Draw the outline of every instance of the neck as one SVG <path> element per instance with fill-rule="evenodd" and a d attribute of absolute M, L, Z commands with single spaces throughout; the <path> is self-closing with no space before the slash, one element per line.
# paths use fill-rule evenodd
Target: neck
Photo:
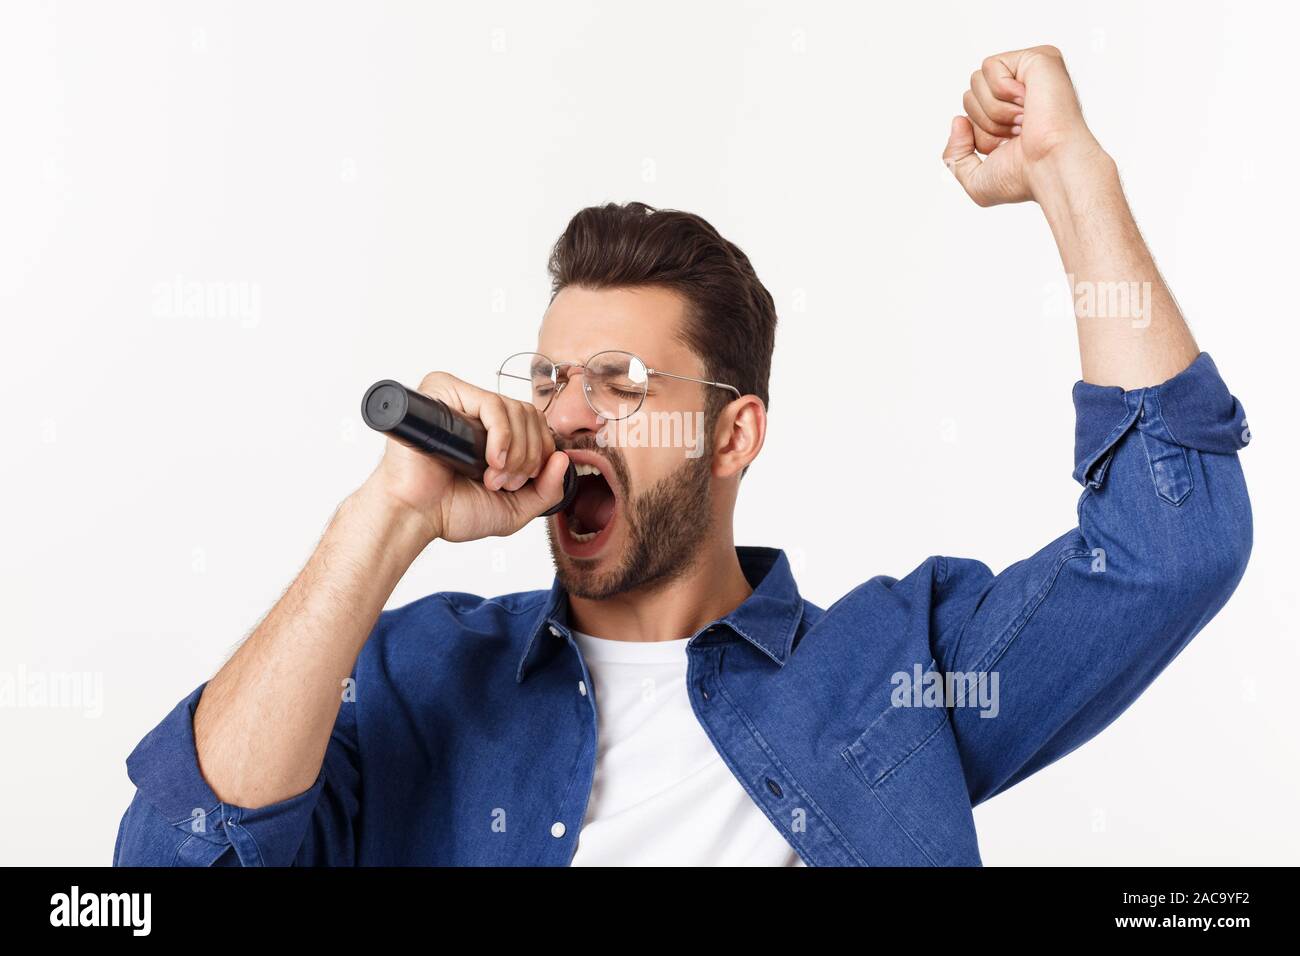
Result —
<path fill-rule="evenodd" d="M 636 641 L 668 641 L 692 635 L 705 625 L 725 615 L 740 605 L 753 592 L 737 558 L 730 527 L 725 533 L 709 537 L 709 542 L 685 572 L 663 585 L 638 589 L 604 599 L 569 597 L 570 622 L 576 630 L 606 639 Z"/>

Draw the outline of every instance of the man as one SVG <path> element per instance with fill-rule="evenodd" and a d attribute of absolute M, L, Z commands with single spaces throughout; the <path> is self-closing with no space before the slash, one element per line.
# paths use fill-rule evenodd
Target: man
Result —
<path fill-rule="evenodd" d="M 980 865 L 971 809 L 1092 738 L 1122 712 L 1221 607 L 1241 577 L 1251 548 L 1251 513 L 1237 454 L 1248 438 L 1243 412 L 1189 332 L 1133 223 L 1112 162 L 1087 129 L 1059 51 L 1041 47 L 990 57 L 973 76 L 943 158 L 977 205 L 1034 200 L 1043 208 L 1076 291 L 1083 380 L 1076 384 L 1076 479 L 1084 486 L 1076 526 L 996 576 L 980 561 L 933 557 L 902 579 L 873 577 L 825 610 L 801 600 L 781 551 L 733 546 L 731 520 L 742 476 L 763 447 L 776 311 L 743 253 L 698 217 L 631 204 L 581 210 L 556 245 L 550 265 L 555 288 L 535 349 L 502 363 L 498 395 L 435 372 L 420 387 L 486 425 L 488 470 L 481 485 L 391 441 L 376 472 L 342 504 L 301 575 L 219 673 L 184 699 L 127 759 L 137 791 L 118 832 L 115 864 L 565 864 Z M 557 575 L 553 589 L 490 598 L 443 592 L 381 614 L 397 581 L 425 546 L 512 533 L 559 501 L 568 461 L 581 473 L 576 501 L 547 523 Z M 658 419 L 687 424 L 702 411 L 701 447 L 615 439 Z M 1096 307 L 1087 290 L 1140 289 L 1121 309 Z"/>

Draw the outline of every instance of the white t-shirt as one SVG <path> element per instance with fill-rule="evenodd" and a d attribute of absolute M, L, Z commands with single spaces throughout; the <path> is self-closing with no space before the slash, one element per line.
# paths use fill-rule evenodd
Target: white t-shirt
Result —
<path fill-rule="evenodd" d="M 691 708 L 686 687 L 688 638 L 662 642 L 637 642 L 606 639 L 572 631 L 592 678 L 597 714 L 597 750 L 593 786 L 572 866 L 805 866 L 795 851 L 748 795 L 714 747 Z"/>

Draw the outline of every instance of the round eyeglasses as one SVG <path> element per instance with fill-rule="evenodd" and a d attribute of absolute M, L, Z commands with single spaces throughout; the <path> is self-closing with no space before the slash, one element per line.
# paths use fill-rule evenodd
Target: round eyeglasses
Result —
<path fill-rule="evenodd" d="M 635 354 L 620 350 L 607 350 L 595 354 L 584 362 L 556 362 L 538 352 L 520 352 L 505 358 L 497 372 L 498 392 L 506 397 L 531 403 L 544 413 L 568 383 L 573 370 L 582 370 L 582 393 L 592 411 L 605 421 L 616 421 L 636 413 L 644 401 L 651 376 L 660 376 L 727 389 L 740 398 L 739 389 L 727 384 L 652 369 Z"/>

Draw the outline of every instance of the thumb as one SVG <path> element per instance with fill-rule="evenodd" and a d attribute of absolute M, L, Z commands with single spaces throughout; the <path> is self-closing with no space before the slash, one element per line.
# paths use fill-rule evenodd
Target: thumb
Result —
<path fill-rule="evenodd" d="M 554 506 L 564 497 L 564 478 L 569 466 L 569 458 L 564 452 L 557 450 L 551 455 L 546 464 L 536 478 L 527 483 L 512 495 L 512 504 L 516 505 L 520 514 L 535 517 Z"/>
<path fill-rule="evenodd" d="M 956 116 L 952 121 L 949 138 L 943 153 L 943 158 L 945 163 L 968 194 L 972 194 L 972 178 L 981 166 L 982 160 L 975 154 L 975 142 L 973 126 L 965 116 Z"/>

